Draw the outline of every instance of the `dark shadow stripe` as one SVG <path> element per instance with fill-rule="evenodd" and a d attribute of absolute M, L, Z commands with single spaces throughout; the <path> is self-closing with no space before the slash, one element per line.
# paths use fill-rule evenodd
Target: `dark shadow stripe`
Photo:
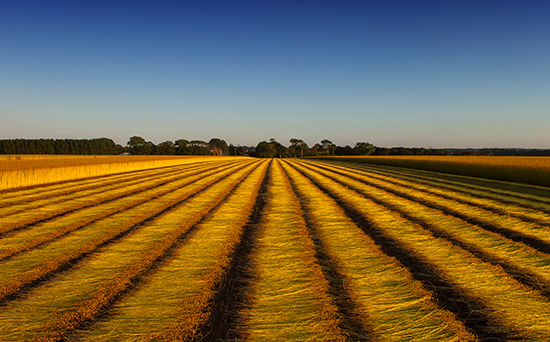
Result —
<path fill-rule="evenodd" d="M 517 332 L 513 331 L 509 327 L 503 326 L 495 322 L 490 315 L 491 310 L 479 299 L 467 295 L 462 288 L 441 276 L 441 272 L 433 265 L 419 256 L 412 250 L 397 240 L 387 235 L 382 228 L 372 223 L 369 219 L 358 212 L 341 197 L 303 172 L 294 165 L 292 165 L 295 169 L 313 182 L 317 187 L 336 201 L 357 226 L 361 228 L 381 249 L 387 255 L 396 259 L 411 272 L 413 278 L 423 283 L 425 288 L 432 292 L 439 305 L 452 312 L 482 341 L 503 341 L 520 339 Z"/>
<path fill-rule="evenodd" d="M 438 210 L 445 214 L 458 218 L 470 224 L 475 225 L 486 230 L 499 234 L 513 241 L 523 243 L 543 253 L 550 254 L 550 243 L 544 241 L 533 236 L 529 235 L 510 229 L 496 226 L 480 219 L 466 215 L 445 206 L 433 203 L 412 195 L 386 187 L 377 184 L 371 183 L 363 179 L 347 175 L 341 174 L 344 177 L 350 178 L 367 185 L 378 189 L 423 205 L 430 208 Z M 344 183 L 340 183 L 344 186 L 351 187 Z M 335 178 L 327 175 L 331 179 L 335 180 Z M 303 166 L 310 169 L 312 168 L 305 166 Z M 332 171 L 337 174 L 340 173 Z"/>
<path fill-rule="evenodd" d="M 354 301 L 348 289 L 344 286 L 346 277 L 341 273 L 337 261 L 328 253 L 327 248 L 321 238 L 317 226 L 312 222 L 311 213 L 312 210 L 308 205 L 304 195 L 298 190 L 294 180 L 289 175 L 284 167 L 282 168 L 291 185 L 293 190 L 300 202 L 301 208 L 304 214 L 309 236 L 313 242 L 315 247 L 315 256 L 322 268 L 323 273 L 329 284 L 329 292 L 337 306 L 340 316 L 340 320 L 339 324 L 342 330 L 348 334 L 351 341 L 369 341 L 376 340 L 373 329 L 360 319 L 361 315 L 357 305 Z M 288 165 L 290 163 L 284 162 Z"/>
<path fill-rule="evenodd" d="M 91 251 L 81 253 L 77 256 L 66 261 L 51 271 L 34 280 L 24 284 L 12 293 L 0 299 L 0 306 L 5 305 L 9 302 L 20 298 L 24 294 L 49 281 L 60 274 L 70 270 L 88 258 L 102 249 L 102 248 L 118 241 L 162 215 L 187 202 L 209 188 L 231 175 L 231 173 L 229 173 L 217 179 L 211 183 L 206 185 L 193 194 L 189 195 L 173 204 L 150 216 L 137 223 L 133 224 L 109 239 L 93 247 Z M 249 163 L 239 167 L 236 171 L 240 170 L 253 163 Z"/>

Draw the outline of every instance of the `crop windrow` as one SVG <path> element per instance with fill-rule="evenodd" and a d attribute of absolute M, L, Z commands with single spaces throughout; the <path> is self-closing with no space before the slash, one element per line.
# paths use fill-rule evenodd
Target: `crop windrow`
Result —
<path fill-rule="evenodd" d="M 404 218 L 421 226 L 437 237 L 445 239 L 457 246 L 468 251 L 483 260 L 501 267 L 512 277 L 549 297 L 550 293 L 550 272 L 546 265 L 550 264 L 550 256 L 533 249 L 523 244 L 512 241 L 498 234 L 483 229 L 457 218 L 445 214 L 440 211 L 384 191 L 365 184 L 353 178 L 343 177 L 338 173 L 331 173 L 329 169 L 321 168 L 326 176 L 339 183 L 357 192 L 372 201 L 400 214 Z"/>
<path fill-rule="evenodd" d="M 162 263 L 156 263 L 155 270 L 136 291 L 131 293 L 113 307 L 112 313 L 81 334 L 80 338 L 84 340 L 124 340 L 130 337 L 155 341 L 164 340 L 169 341 L 198 339 L 202 337 L 210 340 L 218 333 L 223 337 L 227 331 L 224 322 L 217 316 L 228 312 L 224 309 L 218 310 L 219 305 L 227 308 L 235 293 L 225 297 L 225 287 L 235 285 L 231 275 L 232 267 L 237 266 L 235 260 L 239 247 L 250 242 L 247 238 L 250 228 L 249 219 L 253 216 L 262 200 L 260 189 L 264 185 L 268 162 L 263 161 L 215 208 L 197 225 L 184 244 Z M 155 315 L 143 315 L 141 308 L 145 306 Z M 208 324 L 213 319 L 214 325 Z"/>
<path fill-rule="evenodd" d="M 117 254 L 125 258 L 124 263 L 117 266 L 120 271 L 112 270 L 113 276 L 107 278 L 103 275 L 98 275 L 97 284 L 90 289 L 94 292 L 87 295 L 70 307 L 63 310 L 59 315 L 40 330 L 35 340 L 44 341 L 56 341 L 63 340 L 66 335 L 75 329 L 90 321 L 109 308 L 125 294 L 130 287 L 138 286 L 142 279 L 167 258 L 171 257 L 176 249 L 184 243 L 197 226 L 199 222 L 228 198 L 230 194 L 256 167 L 256 162 L 234 173 L 227 174 L 218 180 L 215 184 L 200 192 L 173 213 L 158 217 L 156 221 L 144 228 L 142 236 L 137 236 L 123 241 L 96 256 L 93 261 L 93 266 L 88 262 L 75 271 L 66 282 L 61 282 L 55 287 L 60 290 L 79 280 L 79 273 L 97 272 L 105 268 Z M 131 258 L 127 255 L 130 249 L 135 251 Z M 53 284 L 48 292 L 54 291 Z M 171 227 L 167 227 L 165 223 L 170 223 Z"/>
<path fill-rule="evenodd" d="M 382 249 L 387 254 L 395 257 L 410 270 L 414 277 L 424 283 L 427 288 L 432 288 L 439 303 L 454 313 L 481 339 L 490 339 L 507 340 L 515 338 L 522 338 L 544 340 L 550 336 L 548 317 L 544 313 L 548 312 L 550 304 L 538 294 L 525 288 L 507 275 L 500 269 L 481 262 L 472 255 L 444 240 L 438 239 L 415 224 L 365 198 L 354 191 L 328 178 L 317 172 L 309 171 L 301 165 L 292 164 L 315 184 L 337 201 L 346 212 Z"/>
<path fill-rule="evenodd" d="M 325 273 L 329 278 L 333 278 L 333 295 L 338 299 L 340 311 L 350 318 L 361 319 L 347 326 L 356 326 L 350 333 L 352 340 L 372 339 L 377 340 L 402 340 L 473 341 L 474 337 L 452 314 L 439 308 L 431 295 L 393 258 L 384 255 L 371 239 L 348 218 L 342 208 L 331 198 L 320 190 L 305 177 L 290 166 L 294 162 L 286 162 L 285 169 L 301 202 L 310 231 L 318 248 L 324 256 L 331 270 Z"/>
<path fill-rule="evenodd" d="M 188 184 L 199 176 L 204 177 L 214 173 L 222 171 L 224 169 L 195 170 L 191 172 L 180 173 L 177 178 L 162 179 L 154 185 L 139 189 L 132 193 L 120 198 L 114 198 L 97 205 L 60 217 L 56 219 L 49 220 L 39 225 L 34 225 L 32 231 L 20 232 L 17 235 L 3 238 L 3 246 L 0 247 L 0 262 L 25 251 L 35 248 L 54 241 L 65 236 L 70 233 L 83 228 L 97 221 L 132 208 L 166 194 Z M 184 177 L 189 174 L 194 177 Z"/>
<path fill-rule="evenodd" d="M 512 204 L 485 198 L 481 198 L 472 194 L 465 195 L 454 190 L 446 190 L 430 185 L 426 186 L 414 181 L 404 180 L 395 177 L 363 172 L 359 172 L 353 169 L 336 167 L 328 167 L 325 165 L 316 163 L 312 165 L 357 179 L 372 179 L 381 181 L 405 189 L 409 189 L 418 193 L 422 193 L 440 197 L 447 200 L 452 200 L 462 204 L 483 209 L 499 215 L 514 217 L 526 222 L 534 223 L 540 226 L 550 227 L 550 216 L 541 210 L 537 210 L 516 204 Z"/>
<path fill-rule="evenodd" d="M 348 176 L 373 187 L 422 204 L 428 207 L 439 210 L 444 213 L 458 218 L 464 221 L 482 228 L 502 235 L 514 241 L 526 244 L 544 253 L 550 253 L 550 231 L 531 223 L 524 222 L 512 217 L 503 217 L 482 209 L 469 206 L 457 202 L 426 194 L 421 195 L 416 193 L 410 189 L 404 189 L 398 186 L 385 184 L 374 179 L 362 177 Z"/>
<path fill-rule="evenodd" d="M 97 194 L 116 193 L 117 190 L 143 183 L 150 181 L 154 181 L 159 178 L 165 178 L 183 173 L 188 173 L 198 167 L 188 168 L 180 167 L 177 169 L 165 170 L 162 172 L 157 171 L 153 173 L 137 176 L 129 177 L 125 179 L 110 180 L 102 183 L 97 183 L 93 186 L 86 186 L 77 189 L 73 189 L 62 194 L 48 194 L 47 197 L 33 200 L 26 200 L 0 208 L 0 217 L 4 217 L 30 210 L 35 211 L 41 211 L 45 209 L 49 206 L 57 208 L 61 206 L 84 200 L 89 197 L 97 196 Z"/>
<path fill-rule="evenodd" d="M 550 191 L 539 187 L 530 187 L 523 184 L 519 184 L 495 181 L 488 179 L 474 178 L 433 172 L 385 166 L 375 166 L 359 163 L 344 163 L 336 161 L 325 161 L 326 164 L 357 170 L 362 170 L 383 175 L 390 175 L 397 178 L 398 177 L 416 182 L 447 188 L 450 190 L 483 196 L 500 201 L 508 201 L 513 204 L 519 204 L 537 210 L 542 210 L 548 213 L 550 210 Z"/>
<path fill-rule="evenodd" d="M 145 211 L 139 210 L 139 206 L 134 209 L 138 212 L 130 217 L 125 217 L 121 223 L 111 219 L 116 224 L 98 236 L 87 241 L 82 245 L 73 246 L 69 243 L 67 250 L 62 254 L 53 257 L 33 266 L 28 270 L 12 277 L 6 278 L 0 288 L 0 303 L 15 298 L 16 294 L 24 289 L 28 289 L 46 281 L 55 274 L 73 267 L 83 259 L 103 247 L 124 237 L 136 229 L 151 221 L 160 215 L 169 211 L 199 194 L 206 189 L 237 170 L 246 167 L 248 163 L 212 176 L 201 181 L 201 185 L 189 190 L 185 187 L 177 193 L 170 193 L 170 198 L 164 199 L 165 195 L 146 202 L 149 209 Z M 43 254 L 37 251 L 39 256 Z"/>
<path fill-rule="evenodd" d="M 120 191 L 112 194 L 106 194 L 100 193 L 99 196 L 90 199 L 86 198 L 81 201 L 76 201 L 76 203 L 70 203 L 65 207 L 59 207 L 55 204 L 49 209 L 44 209 L 36 213 L 33 211 L 23 214 L 16 214 L 11 217 L 6 217 L 2 218 L 3 223 L 0 227 L 0 238 L 9 233 L 22 230 L 27 229 L 37 224 L 46 222 L 77 211 L 87 208 L 95 207 L 103 203 L 109 202 L 151 189 L 153 189 L 179 179 L 187 175 L 194 175 L 224 168 L 224 167 L 215 166 L 198 171 L 193 170 L 188 172 L 183 172 L 167 179 L 154 179 L 149 183 L 137 183 L 135 188 L 124 188 Z M 231 165 L 225 168 L 233 166 Z"/>
<path fill-rule="evenodd" d="M 274 162 L 271 169 L 271 178 L 268 189 L 269 196 L 261 217 L 261 226 L 256 245 L 251 257 L 253 268 L 253 277 L 250 288 L 248 304 L 240 310 L 241 320 L 237 328 L 246 333 L 244 338 L 252 340 L 319 340 L 342 341 L 348 339 L 338 324 L 339 313 L 332 297 L 329 293 L 329 285 L 315 256 L 315 247 L 308 234 L 298 200 L 295 196 L 279 162 Z"/>
<path fill-rule="evenodd" d="M 48 186 L 40 186 L 32 190 L 18 191 L 14 191 L 3 194 L 0 200 L 0 208 L 51 198 L 72 194 L 78 195 L 79 191 L 87 190 L 119 183 L 129 181 L 135 180 L 152 175 L 156 175 L 167 174 L 171 172 L 186 171 L 200 168 L 213 162 L 197 162 L 199 163 L 179 165 L 145 170 L 131 171 L 126 173 L 120 174 L 101 176 L 92 179 L 72 181 L 61 186 L 62 185 Z"/>

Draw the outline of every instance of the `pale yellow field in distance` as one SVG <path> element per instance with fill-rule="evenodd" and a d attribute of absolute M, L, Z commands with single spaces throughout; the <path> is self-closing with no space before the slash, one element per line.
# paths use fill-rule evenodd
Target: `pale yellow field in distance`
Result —
<path fill-rule="evenodd" d="M 193 156 L 115 156 L 97 155 L 85 156 L 63 155 L 5 155 L 0 157 L 0 191 L 8 189 L 60 182 L 124 172 L 171 166 L 209 160 L 220 160 L 227 157 Z"/>
<path fill-rule="evenodd" d="M 522 157 L 478 156 L 338 156 L 326 157 L 314 157 L 315 159 L 334 160 L 401 167 L 468 176 L 477 177 L 536 185 L 550 186 L 550 157 Z"/>

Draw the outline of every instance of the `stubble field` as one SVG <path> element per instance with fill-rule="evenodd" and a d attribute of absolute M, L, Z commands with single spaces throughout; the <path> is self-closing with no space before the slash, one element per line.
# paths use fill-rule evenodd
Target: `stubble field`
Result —
<path fill-rule="evenodd" d="M 550 189 L 420 171 L 355 163 L 351 161 L 265 160 L 246 158 L 203 158 L 180 165 L 169 165 L 18 189 L 3 190 L 0 196 L 0 341 L 156 341 L 160 340 L 347 341 L 397 341 L 550 340 Z"/>

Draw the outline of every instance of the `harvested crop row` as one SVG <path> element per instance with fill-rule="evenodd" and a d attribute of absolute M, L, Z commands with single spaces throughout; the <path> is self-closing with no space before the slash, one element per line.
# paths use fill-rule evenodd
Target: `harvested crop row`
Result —
<path fill-rule="evenodd" d="M 2 172 L 3 176 L 0 180 L 0 191 L 5 191 L 11 189 L 25 187 L 31 187 L 43 184 L 49 184 L 93 177 L 139 170 L 194 163 L 198 161 L 212 159 L 207 156 L 195 156 L 191 157 L 181 156 L 114 156 L 106 157 L 102 156 L 94 159 L 89 158 L 49 159 L 45 159 L 37 161 L 9 161 L 1 163 L 0 168 Z M 236 159 L 234 157 L 226 159 Z"/>
<path fill-rule="evenodd" d="M 546 296 L 550 296 L 550 268 L 546 265 L 550 265 L 550 255 L 540 252 L 523 244 L 512 241 L 498 234 L 491 232 L 435 209 L 365 184 L 353 178 L 343 176 L 339 173 L 333 173 L 326 169 L 318 169 L 326 176 L 356 191 L 367 198 L 396 212 L 430 231 L 436 236 L 443 238 L 462 248 L 467 250 L 483 260 L 500 266 L 513 277 L 537 290 L 543 292 Z"/>
<path fill-rule="evenodd" d="M 239 326 L 249 340 L 264 340 L 283 341 L 294 340 L 329 341 L 345 340 L 345 336 L 338 324 L 338 310 L 328 291 L 328 283 L 315 256 L 314 244 L 308 236 L 307 228 L 297 199 L 293 193 L 288 180 L 283 173 L 280 163 L 276 162 L 272 166 L 267 203 L 262 214 L 262 223 L 252 256 L 254 268 L 249 304 L 241 312 L 242 322 Z"/>
<path fill-rule="evenodd" d="M 550 186 L 550 158 L 546 157 L 502 157 L 494 156 L 490 157 L 476 156 L 383 156 L 349 157 L 320 157 L 323 159 L 349 161 L 409 168 L 454 174 L 513 182 L 519 182 L 543 186 Z"/>
<path fill-rule="evenodd" d="M 145 182 L 138 182 L 131 186 L 115 189 L 112 193 L 108 192 L 102 192 L 91 198 L 83 198 L 69 202 L 64 205 L 58 205 L 54 204 L 26 213 L 19 213 L 2 218 L 3 225 L 0 228 L 0 236 L 12 231 L 20 230 L 32 225 L 73 212 L 98 205 L 102 203 L 111 201 L 152 188 L 154 188 L 187 175 L 192 175 L 201 171 L 192 170 L 176 174 L 166 179 L 162 178 L 161 179 L 153 178 Z M 218 168 L 220 166 L 210 166 L 206 171 Z"/>
<path fill-rule="evenodd" d="M 287 164 L 285 168 L 302 203 L 306 215 L 309 219 L 310 229 L 319 239 L 329 257 L 336 265 L 345 288 L 349 290 L 352 299 L 364 325 L 368 325 L 373 334 L 369 337 L 381 340 L 405 340 L 464 341 L 475 339 L 466 329 L 453 315 L 437 306 L 435 301 L 427 291 L 423 289 L 420 283 L 414 280 L 409 272 L 400 265 L 398 261 L 384 254 L 367 235 L 352 222 L 334 200 L 320 190 L 305 177 Z M 365 336 L 352 336 L 352 340 L 365 340 Z"/>
<path fill-rule="evenodd" d="M 67 268 L 73 267 L 75 263 L 106 245 L 116 241 L 163 213 L 167 212 L 211 186 L 225 177 L 251 163 L 247 163 L 203 178 L 199 178 L 184 187 L 155 198 L 130 209 L 101 220 L 41 248 L 37 248 L 17 256 L 2 263 L 2 270 L 3 276 L 0 286 L 0 301 L 11 297 L 26 287 L 30 286 L 44 279 L 48 276 Z"/>
<path fill-rule="evenodd" d="M 45 340 L 57 340 L 84 322 L 92 319 L 115 302 L 131 286 L 135 286 L 151 268 L 169 254 L 177 245 L 185 242 L 186 235 L 192 227 L 214 207 L 223 200 L 234 187 L 256 167 L 253 163 L 233 172 L 227 172 L 209 186 L 202 189 L 183 203 L 173 207 L 142 225 L 124 238 L 102 249 L 66 273 L 49 282 L 46 286 L 35 289 L 30 296 L 9 306 L 7 312 L 12 307 L 40 307 L 41 310 L 13 313 L 9 317 L 14 317 L 20 314 L 24 317 L 34 317 L 33 324 L 41 326 L 33 331 L 19 331 L 25 339 L 38 338 Z M 49 307 L 44 307 L 43 302 L 49 302 Z"/>
<path fill-rule="evenodd" d="M 70 213 L 42 223 L 35 225 L 30 229 L 24 230 L 3 238 L 0 247 L 0 260 L 4 260 L 17 254 L 55 240 L 72 232 L 85 227 L 90 224 L 148 201 L 173 191 L 203 177 L 211 175 L 224 170 L 224 167 L 220 168 L 199 170 L 194 170 L 189 173 L 180 173 L 179 179 L 161 179 L 159 184 L 116 199 Z"/>
<path fill-rule="evenodd" d="M 99 183 L 92 187 L 86 187 L 74 189 L 68 193 L 55 196 L 49 196 L 46 198 L 30 201 L 25 200 L 20 203 L 14 204 L 7 207 L 0 208 L 0 216 L 4 219 L 12 215 L 26 211 L 41 212 L 53 208 L 60 208 L 64 206 L 70 206 L 79 201 L 85 201 L 88 197 L 92 197 L 101 194 L 113 193 L 119 190 L 150 181 L 154 181 L 159 178 L 164 178 L 173 175 L 178 175 L 183 172 L 191 172 L 192 170 L 182 167 L 179 168 L 161 172 L 158 171 L 136 177 L 130 177 L 126 179 L 119 179 L 115 181 L 110 180 L 104 183 Z"/>
<path fill-rule="evenodd" d="M 542 226 L 550 226 L 550 214 L 536 209 L 524 206 L 520 204 L 503 201 L 485 197 L 480 197 L 474 194 L 467 194 L 451 189 L 447 189 L 400 178 L 390 175 L 385 175 L 378 173 L 359 171 L 347 168 L 335 167 L 330 167 L 331 170 L 337 170 L 347 175 L 356 176 L 361 176 L 384 181 L 396 185 L 416 190 L 424 193 L 441 197 L 447 199 L 455 200 L 463 204 L 482 208 L 500 215 L 512 216 L 524 221 L 535 223 Z M 316 163 L 315 165 L 323 167 L 322 164 Z"/>
<path fill-rule="evenodd" d="M 503 235 L 515 241 L 526 243 L 532 247 L 545 253 L 550 253 L 550 231 L 536 224 L 522 221 L 516 218 L 496 214 L 492 212 L 477 207 L 473 207 L 453 200 L 449 200 L 438 196 L 419 192 L 412 189 L 400 186 L 368 177 L 360 177 L 352 176 L 356 179 L 366 184 L 425 205 L 461 219 L 472 224 L 477 225 L 483 228 Z"/>
<path fill-rule="evenodd" d="M 214 162 L 198 162 L 192 164 L 178 165 L 166 167 L 126 172 L 121 174 L 101 176 L 89 179 L 71 181 L 66 183 L 47 186 L 42 186 L 27 190 L 12 191 L 2 194 L 2 199 L 0 199 L 0 208 L 13 205 L 75 193 L 84 190 L 92 189 L 100 186 L 104 186 L 126 181 L 129 181 L 150 175 L 157 174 L 161 174 L 172 171 L 181 170 L 188 170 L 210 164 Z"/>
<path fill-rule="evenodd" d="M 161 340 L 188 340 L 201 337 L 200 332 L 209 320 L 220 284 L 225 278 L 235 250 L 242 238 L 244 228 L 256 202 L 260 187 L 264 179 L 268 163 L 264 161 L 236 188 L 224 202 L 195 227 L 183 245 L 174 251 L 173 255 L 153 272 L 138 290 L 123 299 L 113 307 L 108 318 L 99 322 L 79 335 L 80 340 L 106 341 L 151 338 L 156 341 Z M 144 315 L 143 307 L 147 307 L 147 311 Z"/>
<path fill-rule="evenodd" d="M 527 185 L 519 184 L 476 178 L 409 169 L 391 167 L 387 166 L 377 166 L 360 163 L 347 163 L 335 161 L 323 161 L 329 164 L 342 166 L 350 168 L 402 178 L 416 182 L 429 184 L 468 194 L 473 194 L 501 201 L 507 201 L 536 209 L 550 210 L 550 192 L 547 188 L 525 186 Z"/>
<path fill-rule="evenodd" d="M 481 338 L 493 338 L 508 339 L 514 337 L 533 340 L 546 340 L 550 338 L 550 319 L 547 314 L 550 309 L 550 303 L 538 293 L 527 288 L 516 281 L 499 268 L 480 261 L 470 253 L 442 239 L 437 238 L 420 226 L 381 206 L 350 189 L 317 172 L 312 171 L 300 165 L 294 166 L 306 175 L 340 204 L 346 208 L 348 213 L 360 216 L 370 227 L 362 227 L 367 231 L 375 232 L 372 236 L 379 235 L 378 241 L 384 245 L 385 252 L 407 255 L 412 259 L 400 258 L 411 270 L 423 264 L 430 273 L 426 279 L 426 273 L 413 272 L 413 276 L 423 279 L 426 284 L 433 284 L 435 291 L 447 293 L 458 306 L 452 309 Z M 482 317 L 475 317 L 474 312 Z M 455 302 L 459 299 L 464 303 Z"/>

